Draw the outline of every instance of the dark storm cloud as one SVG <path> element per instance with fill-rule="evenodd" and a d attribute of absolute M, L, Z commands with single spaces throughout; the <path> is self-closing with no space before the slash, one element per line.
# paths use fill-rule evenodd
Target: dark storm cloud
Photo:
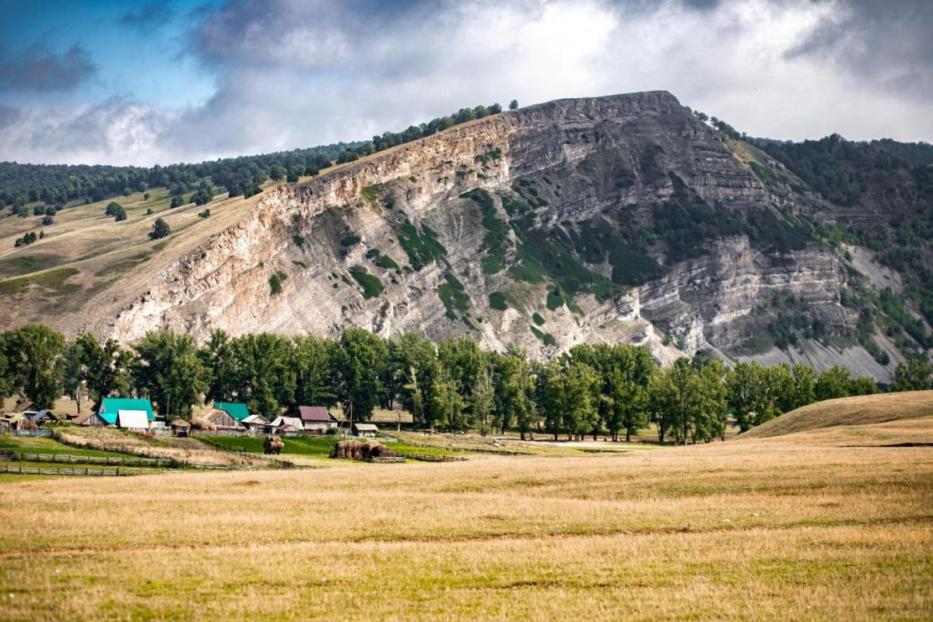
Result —
<path fill-rule="evenodd" d="M 788 59 L 808 57 L 825 62 L 831 62 L 845 71 L 882 88 L 897 89 L 912 96 L 926 98 L 933 96 L 933 0 L 845 0 L 836 6 L 837 10 L 824 17 L 804 39 L 785 53 Z"/>
<path fill-rule="evenodd" d="M 39 43 L 30 46 L 17 55 L 0 54 L 0 88 L 30 91 L 65 91 L 72 90 L 96 73 L 97 67 L 90 59 L 86 51 L 77 43 L 65 52 L 60 54 L 52 52 L 46 45 Z"/>
<path fill-rule="evenodd" d="M 120 23 L 129 26 L 139 29 L 141 31 L 149 31 L 166 23 L 171 18 L 172 14 L 171 9 L 166 2 L 145 2 L 138 10 L 128 12 L 120 18 Z"/>

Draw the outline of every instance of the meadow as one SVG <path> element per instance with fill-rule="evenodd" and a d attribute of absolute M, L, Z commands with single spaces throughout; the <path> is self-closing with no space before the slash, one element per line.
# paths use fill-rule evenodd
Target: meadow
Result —
<path fill-rule="evenodd" d="M 845 619 L 929 619 L 933 612 L 933 458 L 930 447 L 841 446 L 816 434 L 810 442 L 800 435 L 596 454 L 472 455 L 467 462 L 372 465 L 337 463 L 333 468 L 236 472 L 178 472 L 123 478 L 32 480 L 0 484 L 0 620 L 379 619 Z M 930 417 L 910 420 L 932 425 Z"/>

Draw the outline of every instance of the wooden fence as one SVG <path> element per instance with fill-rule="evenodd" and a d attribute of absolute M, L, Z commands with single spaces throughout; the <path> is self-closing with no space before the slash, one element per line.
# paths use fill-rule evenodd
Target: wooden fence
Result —
<path fill-rule="evenodd" d="M 13 436 L 34 437 L 41 437 L 52 436 L 52 431 L 47 428 L 42 428 L 34 430 L 20 430 L 12 429 L 11 432 Z"/>
<path fill-rule="evenodd" d="M 43 462 L 77 464 L 89 464 L 115 466 L 179 468 L 186 465 L 180 461 L 171 459 L 111 456 L 87 456 L 67 454 L 49 454 L 1 450 L 0 455 L 14 461 Z"/>
<path fill-rule="evenodd" d="M 55 475 L 78 476 L 128 476 L 138 474 L 138 471 L 128 471 L 119 467 L 115 469 L 90 468 L 88 467 L 81 468 L 75 467 L 68 468 L 60 467 L 37 467 L 5 465 L 0 465 L 0 473 L 8 473 L 24 475 Z"/>

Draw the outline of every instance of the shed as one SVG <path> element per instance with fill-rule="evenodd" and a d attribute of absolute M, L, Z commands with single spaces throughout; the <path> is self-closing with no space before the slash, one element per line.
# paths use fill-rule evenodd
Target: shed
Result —
<path fill-rule="evenodd" d="M 265 432 L 271 426 L 271 422 L 261 415 L 249 415 L 249 416 L 239 422 L 250 431 Z"/>
<path fill-rule="evenodd" d="M 91 412 L 80 416 L 72 421 L 75 425 L 89 426 L 104 426 L 111 425 L 98 414 Z"/>
<path fill-rule="evenodd" d="M 146 399 L 116 398 L 104 398 L 97 415 L 109 425 L 119 425 L 123 427 L 138 429 L 148 429 L 149 425 L 155 418 L 150 400 Z M 121 419 L 121 412 L 127 413 Z"/>
<path fill-rule="evenodd" d="M 250 415 L 247 405 L 243 403 L 227 402 L 214 402 L 213 408 L 219 410 L 224 411 L 236 421 L 241 422 L 250 416 Z"/>
<path fill-rule="evenodd" d="M 227 411 L 217 408 L 208 410 L 200 415 L 200 419 L 211 425 L 214 429 L 227 430 L 243 430 L 244 426 L 236 419 L 230 415 Z"/>
<path fill-rule="evenodd" d="M 33 414 L 28 414 L 34 423 L 40 425 L 57 422 L 60 419 L 51 411 L 47 409 L 43 409 Z"/>
<path fill-rule="evenodd" d="M 187 421 L 180 419 L 173 419 L 170 424 L 173 435 L 180 437 L 185 437 L 189 436 L 190 429 L 191 425 Z"/>
<path fill-rule="evenodd" d="M 271 424 L 279 433 L 298 432 L 303 431 L 303 425 L 301 419 L 293 417 L 278 416 Z"/>
<path fill-rule="evenodd" d="M 337 419 L 324 407 L 299 406 L 298 409 L 301 422 L 304 430 L 325 431 L 330 428 L 336 428 L 338 424 Z"/>
<path fill-rule="evenodd" d="M 372 423 L 354 423 L 352 427 L 353 435 L 364 437 L 375 437 L 379 431 L 376 425 Z"/>

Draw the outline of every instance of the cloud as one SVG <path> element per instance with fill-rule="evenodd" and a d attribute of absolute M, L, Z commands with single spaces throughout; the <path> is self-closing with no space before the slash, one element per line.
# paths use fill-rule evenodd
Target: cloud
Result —
<path fill-rule="evenodd" d="M 881 11 L 868 1 L 752 0 L 517 0 L 506 3 L 490 0 L 415 2 L 357 0 L 232 0 L 217 7 L 199 10 L 184 53 L 212 74 L 216 90 L 205 102 L 188 108 L 165 111 L 121 98 L 74 110 L 22 110 L 18 119 L 0 130 L 0 158 L 28 155 L 42 161 L 166 162 L 265 152 L 368 137 L 480 103 L 506 103 L 515 96 L 523 105 L 553 99 L 657 89 L 669 89 L 685 104 L 721 118 L 752 135 L 791 139 L 815 138 L 837 132 L 851 138 L 933 139 L 933 117 L 926 91 L 933 67 L 922 32 L 927 13 L 919 2 L 903 1 L 918 8 L 911 19 Z M 899 38 L 891 29 L 911 27 Z"/>
<path fill-rule="evenodd" d="M 58 54 L 51 51 L 43 44 L 37 43 L 28 47 L 16 56 L 3 55 L 0 59 L 0 88 L 33 91 L 65 91 L 72 90 L 95 74 L 97 69 L 82 46 L 76 43 L 64 53 Z"/>
<path fill-rule="evenodd" d="M 121 17 L 119 21 L 124 25 L 133 27 L 143 32 L 148 32 L 167 23 L 172 16 L 172 11 L 167 2 L 152 1 L 144 3 L 138 10 L 128 12 Z"/>
<path fill-rule="evenodd" d="M 0 160 L 13 159 L 23 162 L 59 162 L 93 164 L 106 163 L 137 164 L 153 164 L 156 159 L 172 155 L 158 140 L 172 121 L 172 117 L 129 99 L 114 97 L 95 105 L 77 108 L 48 108 L 0 109 Z M 16 122 L 4 124 L 2 119 L 8 114 Z"/>
<path fill-rule="evenodd" d="M 838 10 L 824 16 L 804 38 L 785 53 L 788 59 L 809 58 L 826 63 L 830 63 L 859 80 L 868 81 L 880 89 L 894 89 L 904 94 L 927 99 L 933 96 L 933 3 L 928 0 L 900 0 L 891 4 L 873 0 L 850 0 L 836 4 Z"/>

